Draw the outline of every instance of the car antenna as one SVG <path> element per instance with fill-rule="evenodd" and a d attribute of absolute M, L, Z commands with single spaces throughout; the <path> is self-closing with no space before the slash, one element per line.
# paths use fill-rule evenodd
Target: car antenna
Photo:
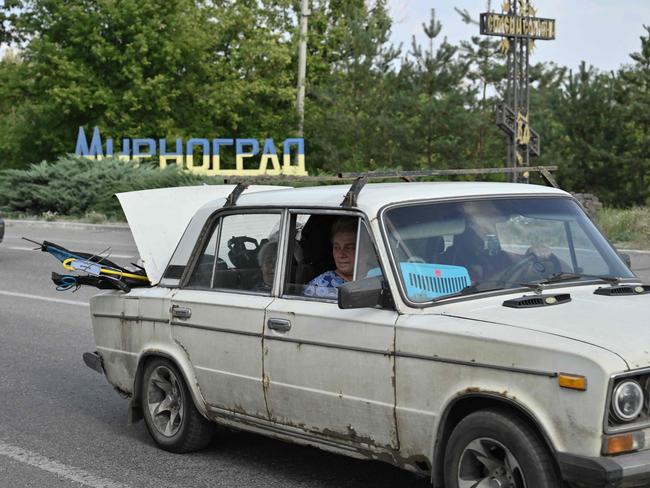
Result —
<path fill-rule="evenodd" d="M 367 182 L 367 176 L 360 176 L 353 182 L 349 190 L 345 196 L 341 204 L 342 207 L 357 207 L 357 199 L 360 192 L 363 188 Z"/>
<path fill-rule="evenodd" d="M 239 182 L 228 196 L 224 205 L 224 208 L 233 207 L 237 204 L 236 203 L 243 192 L 248 188 L 249 184 Z"/>

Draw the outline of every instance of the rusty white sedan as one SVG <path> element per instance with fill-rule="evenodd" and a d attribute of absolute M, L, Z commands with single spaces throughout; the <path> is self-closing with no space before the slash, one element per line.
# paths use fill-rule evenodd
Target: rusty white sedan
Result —
<path fill-rule="evenodd" d="M 351 186 L 292 188 L 227 186 L 153 190 L 119 195 L 152 286 L 103 293 L 92 298 L 91 309 L 97 351 L 85 354 L 86 363 L 103 374 L 114 388 L 129 397 L 129 421 L 144 420 L 153 440 L 163 449 L 181 453 L 200 449 L 213 439 L 215 423 L 360 458 L 380 460 L 430 477 L 436 488 L 527 488 L 647 486 L 650 482 L 650 287 L 643 285 L 568 193 L 550 187 L 491 183 L 426 183 L 364 184 L 362 179 Z"/>

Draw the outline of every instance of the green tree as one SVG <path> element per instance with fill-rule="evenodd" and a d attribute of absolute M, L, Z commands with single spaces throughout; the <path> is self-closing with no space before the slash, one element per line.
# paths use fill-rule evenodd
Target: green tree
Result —
<path fill-rule="evenodd" d="M 19 12 L 23 6 L 22 0 L 0 0 L 0 44 L 5 43 L 13 43 L 23 38 L 20 33 L 19 24 L 20 16 Z"/>
<path fill-rule="evenodd" d="M 450 163 L 456 163 L 467 159 L 466 133 L 463 127 L 467 122 L 465 104 L 476 95 L 473 89 L 462 84 L 468 72 L 468 64 L 458 56 L 458 48 L 448 43 L 446 37 L 436 47 L 436 42 L 442 30 L 442 26 L 436 18 L 434 9 L 432 9 L 429 24 L 421 24 L 429 46 L 425 48 L 417 43 L 413 36 L 411 48 L 401 66 L 401 74 L 410 80 L 412 88 L 410 95 L 411 104 L 408 111 L 413 132 L 410 140 L 417 144 L 410 152 L 416 152 L 418 167 L 443 168 Z"/>
<path fill-rule="evenodd" d="M 629 134 L 625 128 L 627 108 L 621 98 L 619 77 L 614 73 L 602 73 L 583 62 L 578 72 L 569 74 L 563 83 L 560 95 L 551 99 L 552 109 L 563 128 L 563 134 L 561 138 L 554 137 L 549 139 L 549 149 L 560 165 L 559 177 L 563 186 L 572 191 L 597 193 L 607 203 L 617 203 L 617 196 L 625 195 L 629 202 L 633 202 L 636 197 L 632 194 L 626 195 L 629 190 L 629 181 L 625 173 L 629 163 Z"/>
<path fill-rule="evenodd" d="M 650 168 L 650 27 L 644 26 L 647 35 L 641 37 L 641 48 L 639 52 L 632 53 L 630 57 L 635 63 L 630 69 L 621 69 L 623 100 L 627 109 L 624 124 L 625 129 L 632 137 L 630 155 L 632 160 L 625 175 L 629 182 L 631 196 L 634 204 L 647 204 L 650 200 L 650 176 L 649 172 Z"/>
<path fill-rule="evenodd" d="M 286 35 L 291 22 L 289 1 L 251 0 L 236 1 L 171 0 L 163 4 L 155 0 L 72 0 L 65 2 L 50 0 L 32 0 L 24 5 L 23 28 L 28 40 L 24 52 L 27 82 L 23 86 L 26 96 L 21 106 L 23 124 L 16 126 L 12 136 L 22 140 L 21 153 L 28 163 L 73 151 L 79 126 L 99 126 L 106 137 L 158 137 L 277 136 L 286 132 L 291 123 L 294 83 L 291 38 Z M 6 161 L 7 154 L 0 154 L 0 160 Z"/>
<path fill-rule="evenodd" d="M 384 0 L 378 0 L 370 7 L 362 0 L 338 1 L 318 2 L 313 6 L 314 28 L 309 38 L 311 57 L 309 63 L 305 130 L 310 152 L 310 160 L 317 168 L 332 171 L 372 169 L 388 164 L 390 158 L 391 136 L 392 117 L 390 113 L 390 91 L 388 87 L 392 76 L 392 63 L 400 53 L 388 44 L 391 24 Z"/>
<path fill-rule="evenodd" d="M 22 150 L 28 141 L 21 131 L 28 123 L 23 103 L 25 99 L 29 85 L 27 67 L 22 58 L 15 50 L 9 49 L 0 61 L 0 168 L 16 166 L 22 155 Z"/>

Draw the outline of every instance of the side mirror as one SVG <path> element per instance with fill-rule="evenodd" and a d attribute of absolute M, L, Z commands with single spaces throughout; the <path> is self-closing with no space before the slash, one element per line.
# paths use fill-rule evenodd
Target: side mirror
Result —
<path fill-rule="evenodd" d="M 378 305 L 383 305 L 386 301 L 388 291 L 384 286 L 383 277 L 372 277 L 345 283 L 338 288 L 338 305 L 340 309 L 372 308 Z"/>

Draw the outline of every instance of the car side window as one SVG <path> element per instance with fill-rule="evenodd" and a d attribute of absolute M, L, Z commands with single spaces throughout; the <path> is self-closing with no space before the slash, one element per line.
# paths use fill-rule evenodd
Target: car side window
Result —
<path fill-rule="evenodd" d="M 278 240 L 281 214 L 277 213 L 251 213 L 227 215 L 219 219 L 212 230 L 209 238 L 193 270 L 188 283 L 188 287 L 249 291 L 270 294 L 277 261 Z"/>
<path fill-rule="evenodd" d="M 294 214 L 291 221 L 285 280 L 284 295 L 329 300 L 336 300 L 338 295 L 338 287 L 346 282 L 371 276 L 381 276 L 381 270 L 375 249 L 364 221 L 358 217 L 352 216 L 325 214 Z"/>

